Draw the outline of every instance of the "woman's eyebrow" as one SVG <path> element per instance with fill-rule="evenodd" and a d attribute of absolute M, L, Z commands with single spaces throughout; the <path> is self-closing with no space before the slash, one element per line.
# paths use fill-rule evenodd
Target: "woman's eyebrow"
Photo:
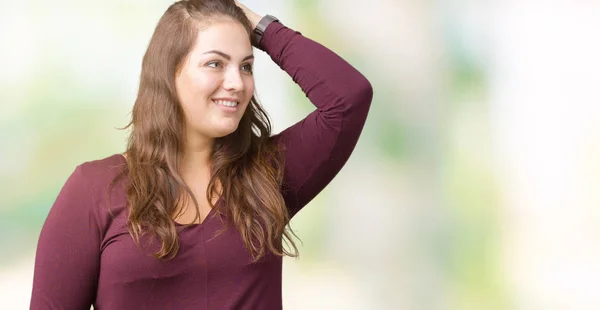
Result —
<path fill-rule="evenodd" d="M 217 54 L 223 57 L 228 60 L 231 60 L 231 56 L 223 52 L 216 50 L 212 50 L 202 53 L 205 54 L 211 54 L 209 53 Z M 251 54 L 243 58 L 242 61 L 249 60 L 247 59 L 252 59 L 255 57 Z"/>

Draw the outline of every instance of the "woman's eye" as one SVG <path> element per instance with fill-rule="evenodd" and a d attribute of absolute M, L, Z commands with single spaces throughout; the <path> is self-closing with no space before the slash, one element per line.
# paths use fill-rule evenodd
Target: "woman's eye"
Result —
<path fill-rule="evenodd" d="M 221 66 L 221 63 L 218 61 L 213 61 L 206 64 L 209 67 L 216 68 Z"/>
<path fill-rule="evenodd" d="M 242 66 L 242 68 L 243 70 L 248 72 L 252 72 L 253 69 L 251 64 L 246 64 Z"/>

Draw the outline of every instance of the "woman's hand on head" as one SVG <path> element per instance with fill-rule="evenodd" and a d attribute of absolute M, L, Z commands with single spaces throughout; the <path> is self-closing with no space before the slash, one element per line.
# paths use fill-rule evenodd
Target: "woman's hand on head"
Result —
<path fill-rule="evenodd" d="M 241 3 L 239 1 L 235 0 L 235 4 L 242 9 L 252 24 L 252 28 L 255 29 L 257 25 L 262 18 L 263 17 L 251 10 Z"/>

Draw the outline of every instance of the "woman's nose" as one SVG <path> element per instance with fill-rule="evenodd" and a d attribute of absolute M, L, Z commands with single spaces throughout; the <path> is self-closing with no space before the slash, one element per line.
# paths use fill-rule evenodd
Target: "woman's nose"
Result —
<path fill-rule="evenodd" d="M 242 90 L 244 85 L 240 72 L 236 69 L 230 69 L 226 71 L 223 83 L 223 87 L 228 90 Z"/>

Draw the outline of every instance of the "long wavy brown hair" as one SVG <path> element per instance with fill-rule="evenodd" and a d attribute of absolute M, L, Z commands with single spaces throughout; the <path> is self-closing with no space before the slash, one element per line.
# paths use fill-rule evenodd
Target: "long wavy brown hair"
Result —
<path fill-rule="evenodd" d="M 127 175 L 127 201 L 129 206 L 128 229 L 138 246 L 142 235 L 148 233 L 161 240 L 161 248 L 153 255 L 160 259 L 170 259 L 179 251 L 179 242 L 174 218 L 180 213 L 185 202 L 191 199 L 196 207 L 196 221 L 200 218 L 197 200 L 180 175 L 179 168 L 183 148 L 185 120 L 175 87 L 175 76 L 194 44 L 199 30 L 216 20 L 231 19 L 239 22 L 247 29 L 249 40 L 252 30 L 251 23 L 241 9 L 231 0 L 191 0 L 176 2 L 168 8 L 158 23 L 143 59 L 139 89 L 132 113 L 131 122 L 123 129 L 130 129 L 126 152 L 127 164 L 111 185 L 120 177 Z M 235 132 L 224 137 L 215 139 L 214 147 L 211 155 L 211 176 L 206 194 L 207 199 L 216 213 L 226 216 L 228 223 L 226 229 L 234 225 L 255 262 L 269 251 L 277 255 L 297 256 L 297 248 L 292 240 L 293 232 L 289 227 L 289 216 L 281 192 L 283 173 L 282 149 L 271 138 L 271 125 L 265 112 L 253 96 Z M 213 203 L 213 196 L 219 194 L 224 203 Z M 291 251 L 285 250 L 283 242 L 292 247 Z"/>

